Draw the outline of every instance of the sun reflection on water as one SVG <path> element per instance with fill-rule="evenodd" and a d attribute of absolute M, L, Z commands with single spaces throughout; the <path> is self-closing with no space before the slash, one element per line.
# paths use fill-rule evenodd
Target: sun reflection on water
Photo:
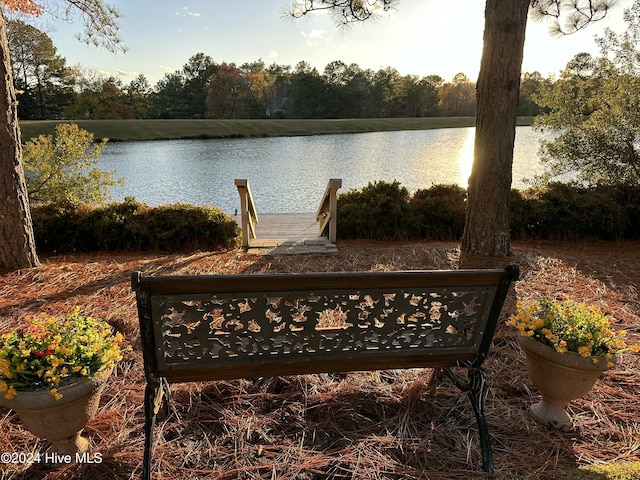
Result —
<path fill-rule="evenodd" d="M 467 189 L 469 177 L 471 173 L 474 155 L 474 150 L 475 128 L 469 128 L 467 131 L 467 137 L 458 155 L 458 160 L 460 172 L 458 183 L 465 188 Z"/>

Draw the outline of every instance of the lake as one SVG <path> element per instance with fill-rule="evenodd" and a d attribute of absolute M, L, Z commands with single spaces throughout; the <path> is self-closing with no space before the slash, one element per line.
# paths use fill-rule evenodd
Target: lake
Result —
<path fill-rule="evenodd" d="M 340 192 L 361 188 L 374 181 L 398 181 L 411 192 L 440 183 L 455 183 L 466 187 L 473 156 L 474 128 L 442 129 L 291 137 L 127 142 L 108 144 L 100 158 L 99 168 L 116 171 L 115 177 L 124 177 L 126 186 L 111 189 L 113 200 L 122 200 L 126 196 L 134 196 L 137 200 L 153 206 L 180 202 L 198 205 L 213 205 L 231 214 L 239 207 L 239 197 L 233 180 L 237 178 L 247 178 L 259 213 L 292 213 L 315 212 L 330 178 L 341 178 L 343 187 Z M 517 127 L 513 171 L 513 188 L 526 188 L 523 178 L 529 178 L 542 170 L 537 154 L 541 134 L 528 127 Z"/>

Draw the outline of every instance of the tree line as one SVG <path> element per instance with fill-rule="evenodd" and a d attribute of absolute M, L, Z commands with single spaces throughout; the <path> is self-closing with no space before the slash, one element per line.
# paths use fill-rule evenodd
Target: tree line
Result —
<path fill-rule="evenodd" d="M 22 119 L 115 119 L 146 118 L 369 118 L 447 116 L 472 116 L 476 114 L 475 85 L 464 73 L 458 73 L 449 83 L 439 76 L 401 75 L 396 69 L 389 67 L 375 71 L 337 60 L 327 64 L 322 73 L 303 60 L 293 67 L 274 63 L 268 66 L 261 60 L 239 65 L 224 62 L 219 64 L 203 52 L 192 55 L 180 70 L 166 74 L 152 87 L 143 74 L 126 84 L 116 77 L 100 76 L 79 66 L 68 66 L 47 34 L 20 20 L 10 20 L 7 25 L 15 86 L 19 93 L 18 115 Z M 537 115 L 541 110 L 531 97 L 552 81 L 535 72 L 523 74 L 519 115 Z"/>

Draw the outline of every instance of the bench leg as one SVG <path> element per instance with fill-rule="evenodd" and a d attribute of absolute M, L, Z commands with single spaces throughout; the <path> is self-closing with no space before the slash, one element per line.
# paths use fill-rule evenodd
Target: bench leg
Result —
<path fill-rule="evenodd" d="M 162 378 L 158 384 L 147 383 L 145 390 L 144 408 L 145 418 L 145 424 L 144 428 L 145 434 L 144 451 L 142 475 L 142 480 L 150 480 L 151 476 L 151 471 L 150 473 L 152 455 L 153 439 L 153 432 L 155 425 L 158 412 L 162 409 L 165 414 L 168 413 L 169 404 L 168 399 L 169 390 L 165 381 Z"/>
<path fill-rule="evenodd" d="M 446 372 L 456 386 L 461 390 L 466 393 L 472 405 L 478 426 L 480 443 L 482 452 L 483 469 L 487 472 L 494 473 L 494 469 L 492 453 L 491 441 L 484 414 L 484 400 L 486 392 L 486 374 L 482 368 L 469 369 L 469 379 L 465 381 L 455 374 L 451 368 L 447 368 Z"/>

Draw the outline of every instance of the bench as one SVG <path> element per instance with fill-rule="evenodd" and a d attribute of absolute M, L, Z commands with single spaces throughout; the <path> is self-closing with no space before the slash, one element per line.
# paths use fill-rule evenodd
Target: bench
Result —
<path fill-rule="evenodd" d="M 150 479 L 154 425 L 160 408 L 168 408 L 168 384 L 186 382 L 265 377 L 330 372 L 343 372 L 406 368 L 444 368 L 455 385 L 469 397 L 477 422 L 484 471 L 494 472 L 490 439 L 484 415 L 486 380 L 482 365 L 488 353 L 497 322 L 510 284 L 518 278 L 518 266 L 501 269 L 434 271 L 313 273 L 305 274 L 254 274 L 182 276 L 146 276 L 139 272 L 132 273 L 132 287 L 136 295 L 146 381 L 144 406 L 145 416 L 145 439 L 142 477 Z"/>

